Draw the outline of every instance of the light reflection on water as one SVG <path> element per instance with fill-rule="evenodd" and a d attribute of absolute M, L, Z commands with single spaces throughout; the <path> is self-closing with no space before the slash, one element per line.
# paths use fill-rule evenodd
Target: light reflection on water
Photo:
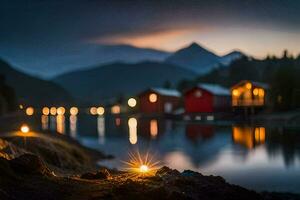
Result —
<path fill-rule="evenodd" d="M 230 183 L 241 185 L 248 188 L 259 190 L 300 192 L 300 136 L 298 130 L 290 130 L 259 125 L 248 126 L 244 125 L 220 126 L 207 124 L 191 123 L 155 118 L 144 119 L 142 118 L 127 117 L 81 116 L 67 118 L 70 120 L 59 120 L 50 115 L 50 119 L 46 120 L 42 117 L 42 128 L 49 127 L 50 131 L 54 127 L 64 127 L 64 133 L 78 139 L 82 144 L 116 156 L 114 160 L 99 163 L 111 167 L 121 167 L 121 160 L 128 160 L 128 151 L 136 150 L 145 151 L 149 150 L 155 153 L 162 163 L 168 166 L 179 170 L 190 169 L 195 170 L 207 175 L 211 174 L 223 176 Z M 65 124 L 58 126 L 52 124 L 62 122 Z M 44 125 L 48 121 L 50 125 Z"/>

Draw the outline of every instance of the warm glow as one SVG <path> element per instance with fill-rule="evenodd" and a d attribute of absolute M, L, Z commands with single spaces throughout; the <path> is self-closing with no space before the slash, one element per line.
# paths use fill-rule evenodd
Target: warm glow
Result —
<path fill-rule="evenodd" d="M 142 173 L 146 173 L 150 170 L 149 169 L 147 165 L 141 165 L 140 168 L 140 172 Z"/>
<path fill-rule="evenodd" d="M 50 110 L 50 114 L 52 115 L 56 115 L 57 111 L 58 110 L 54 107 L 51 107 Z"/>
<path fill-rule="evenodd" d="M 137 119 L 135 118 L 131 118 L 128 120 L 129 134 L 129 142 L 132 144 L 136 144 L 137 142 Z"/>
<path fill-rule="evenodd" d="M 128 106 L 133 107 L 135 107 L 137 103 L 136 99 L 132 98 L 131 97 L 128 101 Z"/>
<path fill-rule="evenodd" d="M 79 111 L 77 107 L 71 107 L 70 110 L 70 114 L 73 115 L 77 115 Z"/>
<path fill-rule="evenodd" d="M 96 115 L 97 113 L 97 108 L 95 107 L 91 107 L 90 110 L 90 114 L 92 115 Z"/>
<path fill-rule="evenodd" d="M 30 130 L 28 126 L 26 125 L 22 125 L 20 129 L 22 133 L 28 133 Z"/>
<path fill-rule="evenodd" d="M 252 84 L 251 83 L 247 83 L 246 86 L 246 88 L 250 90 L 252 88 Z"/>
<path fill-rule="evenodd" d="M 44 107 L 42 110 L 42 114 L 45 115 L 49 115 L 50 111 L 51 110 L 47 107 Z"/>
<path fill-rule="evenodd" d="M 114 114 L 119 114 L 121 110 L 121 109 L 119 105 L 116 105 L 111 108 L 111 112 Z"/>
<path fill-rule="evenodd" d="M 157 136 L 158 132 L 158 121 L 154 119 L 150 121 L 150 133 L 152 138 L 155 138 Z"/>
<path fill-rule="evenodd" d="M 28 107 L 26 110 L 26 114 L 29 116 L 33 115 L 34 113 L 34 108 L 32 107 Z"/>
<path fill-rule="evenodd" d="M 23 105 L 21 103 L 19 106 L 20 109 L 23 109 Z"/>
<path fill-rule="evenodd" d="M 65 132 L 65 116 L 62 114 L 58 114 L 56 118 L 56 123 L 57 121 L 56 126 L 56 131 L 59 133 L 64 134 Z"/>
<path fill-rule="evenodd" d="M 152 104 L 153 103 L 157 102 L 157 95 L 155 93 L 151 93 L 149 96 L 149 100 Z"/>
<path fill-rule="evenodd" d="M 97 113 L 98 115 L 102 115 L 106 112 L 105 111 L 104 107 L 98 107 L 97 109 Z"/>
<path fill-rule="evenodd" d="M 259 93 L 259 90 L 260 89 L 256 88 L 253 90 L 253 93 L 256 97 Z"/>
<path fill-rule="evenodd" d="M 155 161 L 155 158 L 151 155 L 148 153 L 147 153 L 144 155 L 140 155 L 139 151 L 135 154 L 133 154 L 129 153 L 129 156 L 130 160 L 125 162 L 126 166 L 124 169 L 128 171 L 133 173 L 133 177 L 142 175 L 143 176 L 150 176 L 155 175 L 156 172 L 159 167 L 159 161 Z"/>
<path fill-rule="evenodd" d="M 265 91 L 264 93 L 264 89 L 259 89 L 258 93 L 259 95 L 259 97 L 264 97 Z"/>
<path fill-rule="evenodd" d="M 234 96 L 238 96 L 239 95 L 239 91 L 236 89 L 235 88 L 232 92 L 233 97 Z"/>
<path fill-rule="evenodd" d="M 64 107 L 61 107 L 57 108 L 57 114 L 60 115 L 64 115 L 65 113 L 65 108 Z"/>

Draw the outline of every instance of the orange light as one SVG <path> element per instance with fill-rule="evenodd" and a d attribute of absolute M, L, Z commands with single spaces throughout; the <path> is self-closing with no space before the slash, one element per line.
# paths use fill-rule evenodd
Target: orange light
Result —
<path fill-rule="evenodd" d="M 34 108 L 32 107 L 28 107 L 26 110 L 26 114 L 29 116 L 33 115 L 34 113 Z"/>
<path fill-rule="evenodd" d="M 151 137 L 155 138 L 157 136 L 158 132 L 158 121 L 154 119 L 150 121 L 150 131 Z"/>
<path fill-rule="evenodd" d="M 132 98 L 131 97 L 128 101 L 128 106 L 133 107 L 135 107 L 137 103 L 136 99 Z"/>
<path fill-rule="evenodd" d="M 264 97 L 265 91 L 264 93 L 264 89 L 259 89 L 258 94 L 260 97 Z"/>
<path fill-rule="evenodd" d="M 252 87 L 252 84 L 250 82 L 246 84 L 246 87 L 249 91 Z"/>
<path fill-rule="evenodd" d="M 92 115 L 96 115 L 97 113 L 97 108 L 95 107 L 91 107 L 90 110 L 90 114 Z"/>
<path fill-rule="evenodd" d="M 114 114 L 119 114 L 121 111 L 121 109 L 119 105 L 116 105 L 111 108 L 111 112 Z"/>
<path fill-rule="evenodd" d="M 51 110 L 47 107 L 44 107 L 42 110 L 43 115 L 49 115 L 50 111 Z"/>
<path fill-rule="evenodd" d="M 61 107 L 57 108 L 57 114 L 60 115 L 64 115 L 65 113 L 65 108 L 64 107 Z"/>
<path fill-rule="evenodd" d="M 235 88 L 232 92 L 233 97 L 234 96 L 238 96 L 239 95 L 239 91 L 236 89 Z"/>
<path fill-rule="evenodd" d="M 70 110 L 70 114 L 73 115 L 77 115 L 79 111 L 77 107 L 71 107 Z"/>
<path fill-rule="evenodd" d="M 105 111 L 104 107 L 98 107 L 96 111 L 98 115 L 102 115 L 106 112 Z"/>
<path fill-rule="evenodd" d="M 140 172 L 142 173 L 146 173 L 150 170 L 149 169 L 147 165 L 141 165 L 140 168 Z"/>
<path fill-rule="evenodd" d="M 22 125 L 20 129 L 22 133 L 28 133 L 30 130 L 28 126 L 26 125 Z"/>
<path fill-rule="evenodd" d="M 152 104 L 153 103 L 157 102 L 157 95 L 155 93 L 151 93 L 149 96 L 149 100 Z"/>
<path fill-rule="evenodd" d="M 51 107 L 50 110 L 50 114 L 52 115 L 56 115 L 57 111 L 58 110 L 54 107 Z"/>
<path fill-rule="evenodd" d="M 259 93 L 259 90 L 260 89 L 256 88 L 253 90 L 253 93 L 256 97 Z"/>

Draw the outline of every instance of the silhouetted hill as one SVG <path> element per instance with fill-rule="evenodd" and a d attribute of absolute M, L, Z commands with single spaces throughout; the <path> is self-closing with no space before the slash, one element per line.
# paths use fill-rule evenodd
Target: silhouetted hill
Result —
<path fill-rule="evenodd" d="M 198 44 L 197 43 L 193 43 L 188 46 L 177 51 L 167 58 L 165 62 L 177 65 L 193 71 L 199 74 L 204 74 L 209 72 L 215 68 L 219 65 L 226 65 L 230 64 L 233 60 L 240 58 L 243 54 L 240 52 L 235 51 L 222 57 L 215 54 L 202 47 Z"/>
<path fill-rule="evenodd" d="M 78 99 L 90 102 L 99 102 L 105 99 L 113 98 L 122 95 L 126 96 L 129 95 L 134 95 L 144 89 L 150 87 L 162 86 L 168 80 L 174 87 L 178 81 L 195 77 L 195 73 L 174 65 L 154 62 L 140 62 L 142 63 L 132 64 L 117 63 L 96 67 L 89 70 L 83 70 L 61 75 L 53 80 L 58 83 L 70 92 L 73 96 L 78 98 Z"/>
<path fill-rule="evenodd" d="M 56 84 L 52 82 L 39 79 L 28 75 L 18 71 L 13 68 L 6 62 L 0 59 L 0 74 L 4 75 L 7 83 L 14 88 L 17 96 L 20 102 L 25 103 L 31 105 L 40 105 L 55 104 L 59 104 L 71 101 L 71 97 L 63 88 Z"/>

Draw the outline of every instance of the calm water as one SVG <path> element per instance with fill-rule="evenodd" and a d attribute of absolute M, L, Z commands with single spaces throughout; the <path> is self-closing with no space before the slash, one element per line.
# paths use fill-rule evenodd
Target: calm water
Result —
<path fill-rule="evenodd" d="M 42 117 L 42 129 L 53 129 L 65 134 L 69 134 L 85 145 L 116 156 L 116 159 L 99 163 L 108 167 L 121 168 L 123 165 L 121 160 L 128 160 L 128 152 L 132 152 L 138 150 L 141 152 L 149 151 L 154 154 L 156 159 L 160 160 L 163 164 L 179 170 L 190 169 L 201 172 L 206 175 L 210 174 L 223 176 L 230 183 L 241 185 L 249 189 L 275 191 L 287 191 L 300 193 L 300 130 L 269 127 L 262 125 L 240 125 L 234 124 L 222 125 L 211 125 L 153 118 L 149 119 L 132 118 L 129 122 L 129 118 L 99 117 L 84 115 L 77 117 Z"/>

